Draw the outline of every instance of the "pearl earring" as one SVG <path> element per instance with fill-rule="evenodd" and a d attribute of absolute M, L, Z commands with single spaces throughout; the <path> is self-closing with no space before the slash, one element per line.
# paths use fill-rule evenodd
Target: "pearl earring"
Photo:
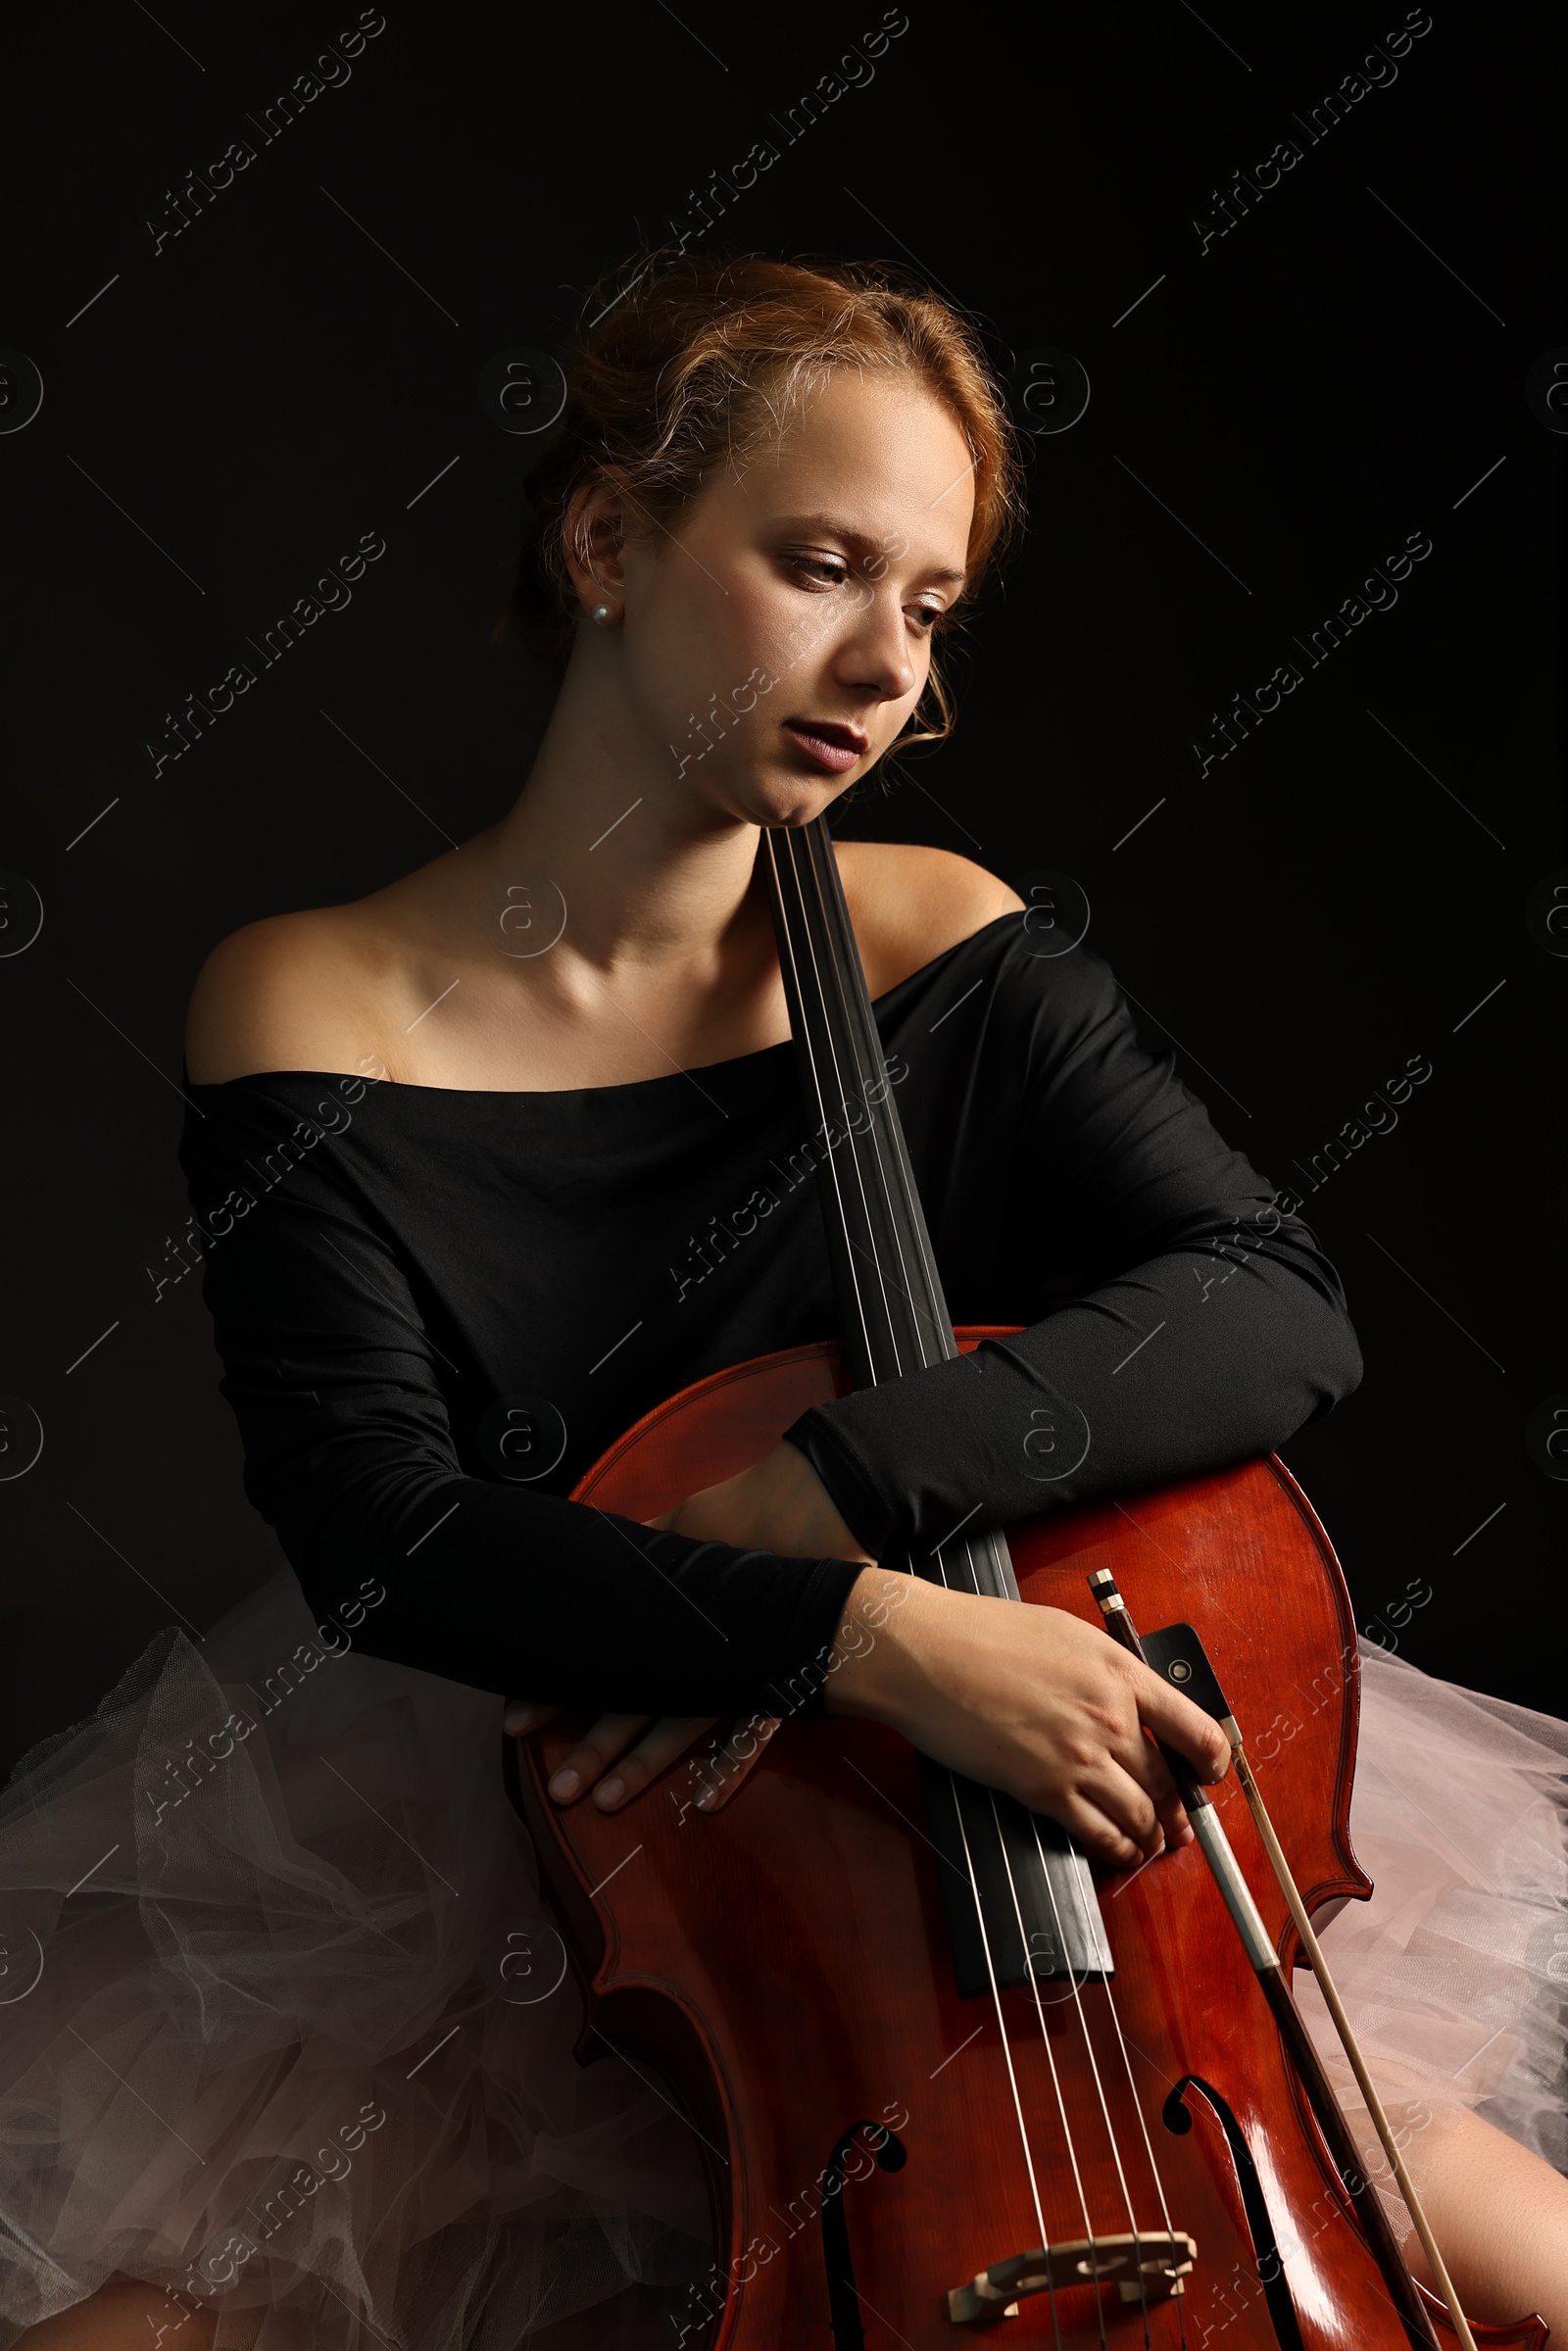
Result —
<path fill-rule="evenodd" d="M 607 604 L 601 604 L 593 608 L 591 616 L 595 622 L 601 625 L 607 625 L 612 617 L 612 609 Z"/>

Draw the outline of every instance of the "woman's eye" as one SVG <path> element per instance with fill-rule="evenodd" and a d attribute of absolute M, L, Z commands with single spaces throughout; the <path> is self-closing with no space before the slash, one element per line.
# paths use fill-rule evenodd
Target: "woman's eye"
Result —
<path fill-rule="evenodd" d="M 792 556 L 786 559 L 797 571 L 808 575 L 814 575 L 817 585 L 834 586 L 842 584 L 849 577 L 848 568 L 842 562 L 836 563 L 831 559 L 809 556 Z"/>
<path fill-rule="evenodd" d="M 802 585 L 818 592 L 847 585 L 855 574 L 843 558 L 806 554 L 787 554 L 784 559 Z M 949 619 L 947 607 L 919 603 L 904 609 L 922 634 L 933 634 Z"/>

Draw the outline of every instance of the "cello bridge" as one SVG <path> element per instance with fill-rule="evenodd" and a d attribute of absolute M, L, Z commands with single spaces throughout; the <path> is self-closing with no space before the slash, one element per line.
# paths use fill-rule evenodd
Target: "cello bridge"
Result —
<path fill-rule="evenodd" d="M 1027 2296 L 1084 2285 L 1115 2284 L 1122 2302 L 1132 2304 L 1180 2296 L 1196 2259 L 1196 2241 L 1183 2232 L 1106 2234 L 1037 2249 L 995 2262 L 969 2281 L 948 2293 L 949 2318 L 956 2324 L 990 2324 L 1017 2316 L 1019 2301 Z"/>

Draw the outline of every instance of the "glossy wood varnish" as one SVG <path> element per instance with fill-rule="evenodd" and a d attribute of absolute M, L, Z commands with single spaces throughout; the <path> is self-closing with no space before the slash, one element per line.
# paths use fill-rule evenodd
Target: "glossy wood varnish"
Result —
<path fill-rule="evenodd" d="M 914 1751 L 880 1726 L 844 1719 L 785 1722 L 729 1806 L 705 1816 L 681 1766 L 619 1815 L 550 1804 L 543 1786 L 581 1727 L 564 1717 L 528 1741 L 509 1772 L 588 1990 L 590 2022 L 673 2088 L 710 2150 L 718 2267 L 686 2315 L 688 2351 L 785 2351 L 831 2344 L 821 2214 L 823 2167 L 856 2123 L 892 2127 L 907 2158 L 900 2171 L 875 2170 L 863 2132 L 842 2197 L 867 2351 L 949 2351 L 995 2330 L 953 2324 L 945 2297 L 985 2266 L 1041 2243 L 1006 2058 L 1027 2128 L 1046 2233 L 1052 2241 L 1167 2227 L 1196 2238 L 1198 2259 L 1181 2299 L 1129 2304 L 1090 2283 L 1025 2300 L 998 2338 L 1019 2346 L 1274 2347 L 1276 2340 L 1229 2147 L 1213 2107 L 1190 2091 L 1174 2131 L 1161 2116 L 1171 2089 L 1196 2075 L 1228 2102 L 1257 2167 L 1306 2350 L 1404 2351 L 1406 2338 L 1306 2116 L 1255 1981 L 1196 1847 L 1098 1884 L 1116 1967 L 1113 1984 L 1002 1993 L 1006 2051 L 993 2001 L 956 1998 Z M 1198 1627 L 1234 1709 L 1309 1909 L 1368 1892 L 1347 1832 L 1356 1723 L 1354 1628 L 1344 1581 L 1324 1532 L 1285 1467 L 1270 1457 L 1167 1489 L 1053 1514 L 1007 1530 L 1022 1596 L 1099 1622 L 1085 1577 L 1107 1565 L 1144 1631 L 1184 1619 Z M 641 1521 L 761 1457 L 804 1408 L 845 1392 L 837 1350 L 817 1345 L 718 1373 L 645 1416 L 581 1482 L 576 1496 Z M 1252 1892 L 1282 1955 L 1293 1933 L 1233 1775 L 1215 1794 Z M 1478 2342 L 1541 2346 L 1544 2328 L 1476 2329 Z"/>

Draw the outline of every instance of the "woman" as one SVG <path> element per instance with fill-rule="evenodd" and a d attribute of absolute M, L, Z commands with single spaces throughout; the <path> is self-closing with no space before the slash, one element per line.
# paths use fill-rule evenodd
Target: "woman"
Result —
<path fill-rule="evenodd" d="M 654 2341 L 705 2227 L 696 2176 L 655 2090 L 613 2054 L 582 2073 L 523 1837 L 499 1797 L 494 1739 L 563 1703 L 606 1710 L 552 1786 L 558 1801 L 627 1805 L 720 1716 L 762 1710 L 793 1676 L 822 1709 L 870 1715 L 1066 1823 L 1100 1862 L 1129 1868 L 1192 1836 L 1147 1730 L 1218 1779 L 1226 1749 L 1206 1717 L 1077 1619 L 897 1581 L 874 1560 L 968 1492 L 1004 1520 L 1016 1472 L 942 1368 L 810 1413 L 757 1466 L 645 1529 L 563 1498 L 611 1436 L 700 1372 L 832 1327 L 812 1186 L 786 1178 L 801 1120 L 768 914 L 753 873 L 759 828 L 813 818 L 902 741 L 932 682 L 932 641 L 976 588 L 1016 498 L 1004 415 L 969 333 L 943 304 L 863 273 L 749 261 L 650 271 L 574 359 L 564 431 L 541 464 L 514 614 L 561 660 L 561 696 L 517 805 L 463 848 L 358 903 L 257 922 L 216 950 L 190 1006 L 185 1159 L 250 1492 L 292 1563 L 196 1647 L 165 1634 L 95 1720 L 27 1759 L 5 1801 L 4 1885 L 36 1897 L 40 1964 L 6 2082 L 9 2339 L 55 2351 L 182 2333 L 184 2345 Z M 1265 1450 L 1354 1385 L 1360 1367 L 1336 1278 L 1303 1226 L 1284 1218 L 1214 1311 L 1188 1303 L 1212 1243 L 1270 1194 L 1133 1030 L 1098 958 L 1036 963 L 1013 892 L 972 863 L 930 851 L 845 846 L 844 882 L 956 1314 L 1017 1319 L 986 1287 L 1010 1263 L 1040 1318 L 991 1364 L 990 1394 L 1094 1393 L 1092 1452 L 1063 1501 Z M 1476 1877 L 1428 1843 L 1405 1871 L 1400 1918 L 1374 1913 L 1355 1990 L 1388 2022 L 1390 2088 L 1435 2117 L 1408 2150 L 1469 2306 L 1501 2317 L 1537 2306 L 1568 2331 L 1568 2185 L 1522 2141 L 1528 2085 L 1552 2059 L 1533 1961 L 1434 1994 L 1410 1925 Z M 1470 1785 L 1520 1826 L 1492 1903 L 1548 1935 L 1562 1899 L 1553 1726 L 1393 1670 L 1368 1679 L 1363 1749 L 1386 1841 L 1414 1788 L 1384 1768 L 1424 1706 L 1445 1759 L 1482 1719 Z M 987 1221 L 959 1211 L 1006 1150 L 1014 1206 Z M 1113 1358 L 1163 1318 L 1137 1379 L 1108 1385 Z M 1490 2094 L 1515 2137 L 1469 2111 Z"/>

